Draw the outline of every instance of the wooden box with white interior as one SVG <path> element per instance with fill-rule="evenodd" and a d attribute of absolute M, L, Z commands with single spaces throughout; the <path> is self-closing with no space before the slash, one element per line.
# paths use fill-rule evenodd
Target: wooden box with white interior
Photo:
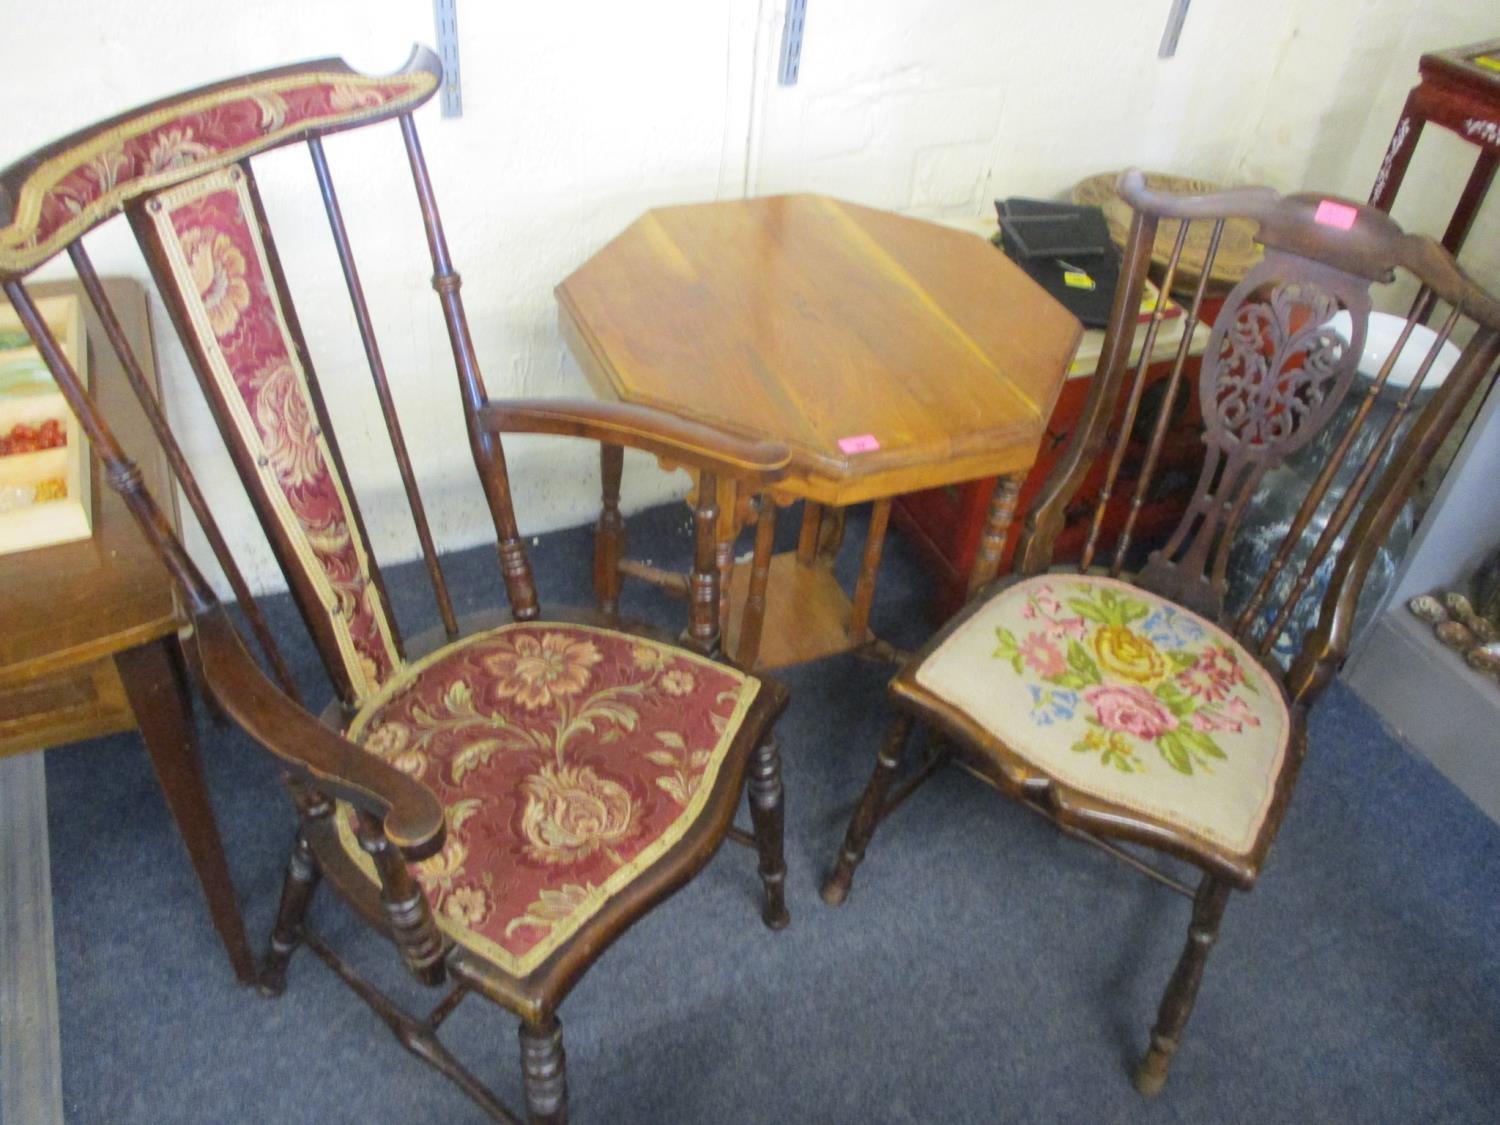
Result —
<path fill-rule="evenodd" d="M 0 300 L 0 555 L 87 538 L 92 533 L 91 470 L 86 437 L 11 306 Z M 86 385 L 88 376 L 87 347 L 79 299 L 72 294 L 38 300 L 41 316 Z"/>

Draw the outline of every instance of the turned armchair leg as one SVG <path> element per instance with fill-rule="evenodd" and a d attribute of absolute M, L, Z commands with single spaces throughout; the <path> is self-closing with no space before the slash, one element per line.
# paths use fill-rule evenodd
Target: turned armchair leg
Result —
<path fill-rule="evenodd" d="M 756 751 L 752 759 L 747 791 L 759 859 L 759 872 L 763 885 L 763 921 L 771 930 L 781 930 L 789 924 L 790 918 L 785 902 L 785 887 L 783 786 L 779 751 L 775 738 L 769 738 Z"/>
<path fill-rule="evenodd" d="M 287 966 L 291 956 L 302 940 L 302 928 L 307 909 L 321 875 L 306 839 L 299 833 L 287 867 L 277 918 L 266 957 L 258 979 L 258 988 L 263 995 L 270 997 L 278 996 L 284 991 Z"/>
<path fill-rule="evenodd" d="M 566 1125 L 568 1118 L 568 1104 L 566 1078 L 566 1062 L 560 1022 L 553 1016 L 538 1024 L 522 1022 L 519 1032 L 528 1125 Z"/>
<path fill-rule="evenodd" d="M 1195 895 L 1188 939 L 1163 997 L 1147 1053 L 1135 1073 L 1135 1087 L 1144 1095 L 1156 1095 L 1163 1088 L 1183 1031 L 1193 1009 L 1208 955 L 1216 939 L 1230 889 L 1227 883 L 1205 875 Z"/>
<path fill-rule="evenodd" d="M 912 718 L 903 712 L 897 715 L 878 754 L 874 772 L 851 818 L 835 868 L 824 883 L 821 892 L 824 901 L 830 905 L 840 905 L 847 897 L 855 870 L 863 858 L 865 850 L 878 824 L 888 791 L 895 776 L 912 726 Z"/>

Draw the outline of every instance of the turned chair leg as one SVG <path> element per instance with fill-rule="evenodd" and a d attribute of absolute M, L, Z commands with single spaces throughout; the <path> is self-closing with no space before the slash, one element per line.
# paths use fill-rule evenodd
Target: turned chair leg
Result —
<path fill-rule="evenodd" d="M 855 870 L 863 858 L 865 850 L 879 822 L 888 792 L 896 774 L 912 724 L 912 718 L 903 712 L 895 719 L 878 754 L 874 772 L 851 818 L 835 868 L 824 883 L 821 892 L 824 901 L 830 905 L 840 905 L 847 897 Z"/>
<path fill-rule="evenodd" d="M 313 893 L 320 879 L 320 873 L 306 839 L 299 833 L 287 867 L 277 918 L 266 957 L 258 979 L 258 988 L 263 995 L 270 997 L 279 996 L 284 990 L 287 965 L 293 952 L 301 944 L 303 922 Z"/>
<path fill-rule="evenodd" d="M 1208 955 L 1216 939 L 1230 889 L 1227 883 L 1205 874 L 1195 895 L 1187 942 L 1163 997 L 1147 1053 L 1136 1071 L 1134 1081 L 1138 1092 L 1148 1096 L 1158 1094 L 1164 1086 L 1183 1031 L 1193 1009 Z"/>
<path fill-rule="evenodd" d="M 775 738 L 769 738 L 755 751 L 746 787 L 759 858 L 759 872 L 763 885 L 763 922 L 771 930 L 781 930 L 789 924 L 790 918 L 785 902 L 785 887 L 783 786 L 779 751 Z"/>
<path fill-rule="evenodd" d="M 565 1052 L 563 1048 L 561 1024 L 554 1015 L 537 1024 L 522 1022 L 519 1032 L 528 1125 L 566 1125 L 568 1114 Z"/>

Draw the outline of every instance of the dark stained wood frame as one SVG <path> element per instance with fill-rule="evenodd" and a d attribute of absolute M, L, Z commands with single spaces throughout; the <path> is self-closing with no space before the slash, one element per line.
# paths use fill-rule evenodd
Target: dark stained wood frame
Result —
<path fill-rule="evenodd" d="M 970 604 L 893 677 L 889 691 L 898 711 L 822 894 L 831 905 L 843 902 L 874 830 L 934 768 L 931 761 L 892 793 L 911 726 L 920 719 L 946 737 L 945 755 L 1074 836 L 1095 843 L 1195 901 L 1188 941 L 1163 998 L 1148 1050 L 1135 1075 L 1137 1089 L 1151 1095 L 1163 1089 L 1230 891 L 1252 888 L 1288 807 L 1306 749 L 1306 711 L 1339 668 L 1347 652 L 1358 595 L 1374 558 L 1420 475 L 1470 399 L 1493 381 L 1500 354 L 1500 302 L 1473 282 L 1434 239 L 1404 233 L 1388 216 L 1369 206 L 1312 194 L 1281 197 L 1269 189 L 1249 188 L 1201 197 L 1170 197 L 1149 191 L 1139 171 L 1122 174 L 1118 190 L 1136 208 L 1103 352 L 1074 438 L 1028 514 L 1011 576 L 978 589 Z M 1208 551 L 1172 556 L 1173 543 L 1153 553 L 1135 583 L 1221 622 L 1264 667 L 1289 708 L 1289 743 L 1262 826 L 1248 852 L 1238 855 L 1169 823 L 1090 795 L 1058 781 L 1011 749 L 1002 737 L 921 685 L 916 678 L 924 660 L 1010 584 L 1049 571 L 1067 507 L 1096 461 L 1108 456 L 1110 467 L 1080 564 L 1086 572 L 1098 556 L 1106 573 L 1121 576 L 1133 528 L 1180 386 L 1188 348 L 1180 348 L 1130 511 L 1112 557 L 1097 543 L 1121 453 L 1129 440 L 1160 312 L 1148 323 L 1141 361 L 1127 372 L 1139 301 L 1159 219 L 1211 222 L 1213 247 L 1226 218 L 1256 221 L 1271 271 L 1326 292 L 1332 289 L 1352 316 L 1355 338 L 1340 359 L 1330 399 L 1314 405 L 1310 430 L 1325 423 L 1345 391 L 1363 336 L 1370 282 L 1390 282 L 1399 268 L 1415 276 L 1424 288 L 1402 335 L 1295 517 L 1288 541 L 1303 535 L 1415 324 L 1439 301 L 1451 310 L 1408 391 L 1299 572 L 1282 611 L 1257 637 L 1259 607 L 1290 559 L 1290 547 L 1277 555 L 1250 604 L 1232 621 L 1224 611 L 1225 576 Z M 1285 673 L 1267 655 L 1308 581 L 1346 529 L 1317 618 Z M 1412 424 L 1383 473 L 1375 473 L 1443 342 L 1463 319 L 1474 329 L 1455 366 Z M 1120 844 L 1144 846 L 1190 863 L 1203 873 L 1196 890 L 1145 863 Z M 1244 499 L 1225 514 L 1216 490 L 1193 536 L 1216 535 L 1221 546 L 1234 534 Z M 1213 346 L 1224 334 L 1217 329 L 1200 373 L 1200 399 L 1210 404 L 1224 355 Z M 1261 300 L 1267 283 L 1253 276 L 1230 296 L 1218 324 L 1236 316 L 1237 302 Z M 1286 437 L 1244 455 L 1274 459 L 1296 439 Z M 1211 449 L 1235 441 L 1217 420 L 1205 432 Z M 1204 297 L 1200 281 L 1183 340 L 1190 338 Z M 1168 288 L 1189 224 L 1185 221 L 1167 269 Z M 1319 222 L 1320 207 L 1331 201 L 1338 224 Z M 1216 486 L 1206 472 L 1195 500 Z"/>
<path fill-rule="evenodd" d="M 339 695 L 321 719 L 298 701 L 284 662 L 162 412 L 142 402 L 277 679 L 275 683 L 248 652 L 228 612 L 183 546 L 40 317 L 22 279 L 66 247 L 107 328 L 114 318 L 82 246 L 82 235 L 121 211 L 126 212 L 244 480 L 255 472 L 221 403 L 215 404 L 205 356 L 195 348 L 184 309 L 145 214 L 159 192 L 223 167 L 246 180 L 270 270 L 337 474 L 343 479 L 380 598 L 387 603 L 250 170 L 250 155 L 306 140 L 443 624 L 442 634 L 418 639 L 427 648 L 508 620 L 579 622 L 662 640 L 657 630 L 618 618 L 617 597 L 599 610 L 542 609 L 513 509 L 500 435 L 515 432 L 567 435 L 600 442 L 604 499 L 598 541 L 600 559 L 616 561 L 624 540 L 618 502 L 622 447 L 641 449 L 700 473 L 689 628 L 679 642 L 720 660 L 721 585 L 715 542 L 717 479 L 750 497 L 781 479 L 791 454 L 777 443 L 750 441 L 643 407 L 567 401 L 491 402 L 486 394 L 411 111 L 435 92 L 441 73 L 436 56 L 419 47 L 401 74 L 427 76 L 426 91 L 393 107 L 352 109 L 312 127 L 262 138 L 219 157 L 117 186 L 97 201 L 91 222 L 62 247 L 11 253 L 0 281 L 93 444 L 108 482 L 117 489 L 182 592 L 193 626 L 192 656 L 202 682 L 223 713 L 284 764 L 301 823 L 260 985 L 268 995 L 283 988 L 287 959 L 303 941 L 369 1004 L 409 1050 L 443 1072 L 498 1121 L 518 1120 L 437 1041 L 437 1028 L 465 996 L 476 992 L 518 1013 L 529 1121 L 563 1122 L 568 1108 L 557 1007 L 576 981 L 633 922 L 699 872 L 727 837 L 759 850 L 765 925 L 786 926 L 780 764 L 772 729 L 788 700 L 784 687 L 762 678 L 702 811 L 680 841 L 528 975 L 516 977 L 444 937 L 408 867 L 443 847 L 444 811 L 431 790 L 342 736 L 357 704 L 284 533 L 262 504 L 257 511 Z M 397 116 L 434 267 L 433 281 L 449 332 L 471 449 L 494 519 L 509 613 L 457 622 L 422 507 L 320 137 Z M 409 970 L 424 984 L 457 983 L 425 1019 L 405 1013 L 360 977 L 304 924 L 308 902 L 324 878 L 396 946 Z M 7 224 L 37 167 L 132 121 L 214 95 L 230 100 L 265 79 L 317 73 L 355 74 L 339 60 L 321 60 L 240 77 L 169 98 L 74 134 L 0 171 L 0 224 Z M 381 875 L 377 886 L 348 858 L 334 832 L 334 799 L 355 807 L 360 842 Z M 748 837 L 731 827 L 740 792 L 747 792 L 755 833 Z M 618 568 L 603 563 L 595 572 L 618 593 Z M 127 348 L 120 358 L 134 385 L 137 372 Z"/>

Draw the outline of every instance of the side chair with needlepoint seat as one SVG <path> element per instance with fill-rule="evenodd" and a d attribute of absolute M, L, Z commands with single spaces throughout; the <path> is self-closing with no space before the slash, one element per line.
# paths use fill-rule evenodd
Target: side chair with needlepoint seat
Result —
<path fill-rule="evenodd" d="M 1253 888 L 1282 821 L 1306 751 L 1306 712 L 1345 660 L 1362 584 L 1400 511 L 1466 404 L 1492 384 L 1500 351 L 1500 303 L 1466 276 L 1437 242 L 1404 232 L 1380 211 L 1341 199 L 1249 188 L 1198 197 L 1173 197 L 1148 190 L 1140 172 L 1128 172 L 1118 186 L 1134 212 L 1101 361 L 1072 441 L 1026 518 L 1013 574 L 982 589 L 889 683 L 897 712 L 822 894 L 831 905 L 843 902 L 876 827 L 937 765 L 949 758 L 1074 836 L 1097 844 L 1192 900 L 1188 939 L 1165 993 L 1135 1084 L 1145 1094 L 1163 1088 L 1231 892 Z M 1190 401 L 1184 370 L 1195 326 L 1203 319 L 1211 262 L 1227 220 L 1255 222 L 1265 256 L 1222 301 L 1197 376 L 1205 460 L 1182 521 L 1163 543 L 1131 542 L 1176 403 Z M 1160 286 L 1168 293 L 1192 223 L 1205 227 L 1210 254 L 1186 307 L 1187 325 L 1149 441 L 1135 441 L 1147 366 L 1165 307 L 1140 324 L 1140 300 L 1159 226 L 1176 240 Z M 1301 480 L 1285 536 L 1247 594 L 1227 599 L 1229 560 L 1245 515 L 1268 472 L 1316 438 L 1327 443 L 1327 458 Z M 1379 370 L 1359 369 L 1375 298 L 1390 304 L 1400 276 L 1417 283 L 1418 297 Z M 1054 542 L 1065 522 L 1082 515 L 1070 509 L 1084 481 L 1103 482 L 1081 558 L 1054 564 Z M 943 736 L 923 767 L 894 788 L 911 727 L 920 720 Z M 1144 862 L 1139 848 L 1155 850 L 1195 868 L 1196 885 Z M 1382 395 L 1395 409 L 1372 410 Z"/>
<path fill-rule="evenodd" d="M 785 689 L 722 658 L 714 498 L 720 476 L 755 494 L 784 473 L 789 451 L 628 405 L 488 400 L 413 118 L 442 80 L 437 57 L 419 47 L 400 72 L 368 77 L 331 58 L 243 76 L 165 99 L 77 132 L 0 171 L 0 281 L 92 441 L 105 474 L 173 575 L 191 621 L 195 671 L 219 709 L 284 764 L 300 823 L 260 984 L 265 994 L 281 993 L 290 955 L 305 943 L 362 997 L 410 1050 L 454 1081 L 495 1120 L 519 1120 L 438 1041 L 438 1025 L 474 992 L 518 1014 L 526 1120 L 563 1123 L 568 1104 L 558 1005 L 619 934 L 700 871 L 726 837 L 758 850 L 765 925 L 785 926 L 781 769 L 772 727 L 787 703 Z M 458 622 L 430 532 L 323 146 L 324 136 L 391 121 L 403 137 L 457 374 L 467 437 L 495 527 L 507 612 Z M 687 630 L 677 637 L 622 620 L 613 601 L 603 610 L 542 609 L 512 503 L 501 434 L 527 432 L 574 435 L 600 443 L 604 498 L 597 552 L 607 561 L 623 533 L 618 499 L 624 446 L 700 473 Z M 251 157 L 305 142 L 443 625 L 408 647 L 397 630 L 261 201 Z M 126 217 L 334 689 L 321 717 L 306 707 L 162 408 L 149 392 L 83 245 L 86 234 L 122 212 Z M 250 656 L 231 615 L 148 493 L 27 293 L 27 275 L 66 252 L 133 384 L 265 660 Z M 424 984 L 449 988 L 428 1016 L 409 1015 L 362 978 L 306 925 L 307 903 L 321 880 L 394 944 L 407 969 Z M 732 827 L 741 792 L 748 791 L 753 833 Z"/>

